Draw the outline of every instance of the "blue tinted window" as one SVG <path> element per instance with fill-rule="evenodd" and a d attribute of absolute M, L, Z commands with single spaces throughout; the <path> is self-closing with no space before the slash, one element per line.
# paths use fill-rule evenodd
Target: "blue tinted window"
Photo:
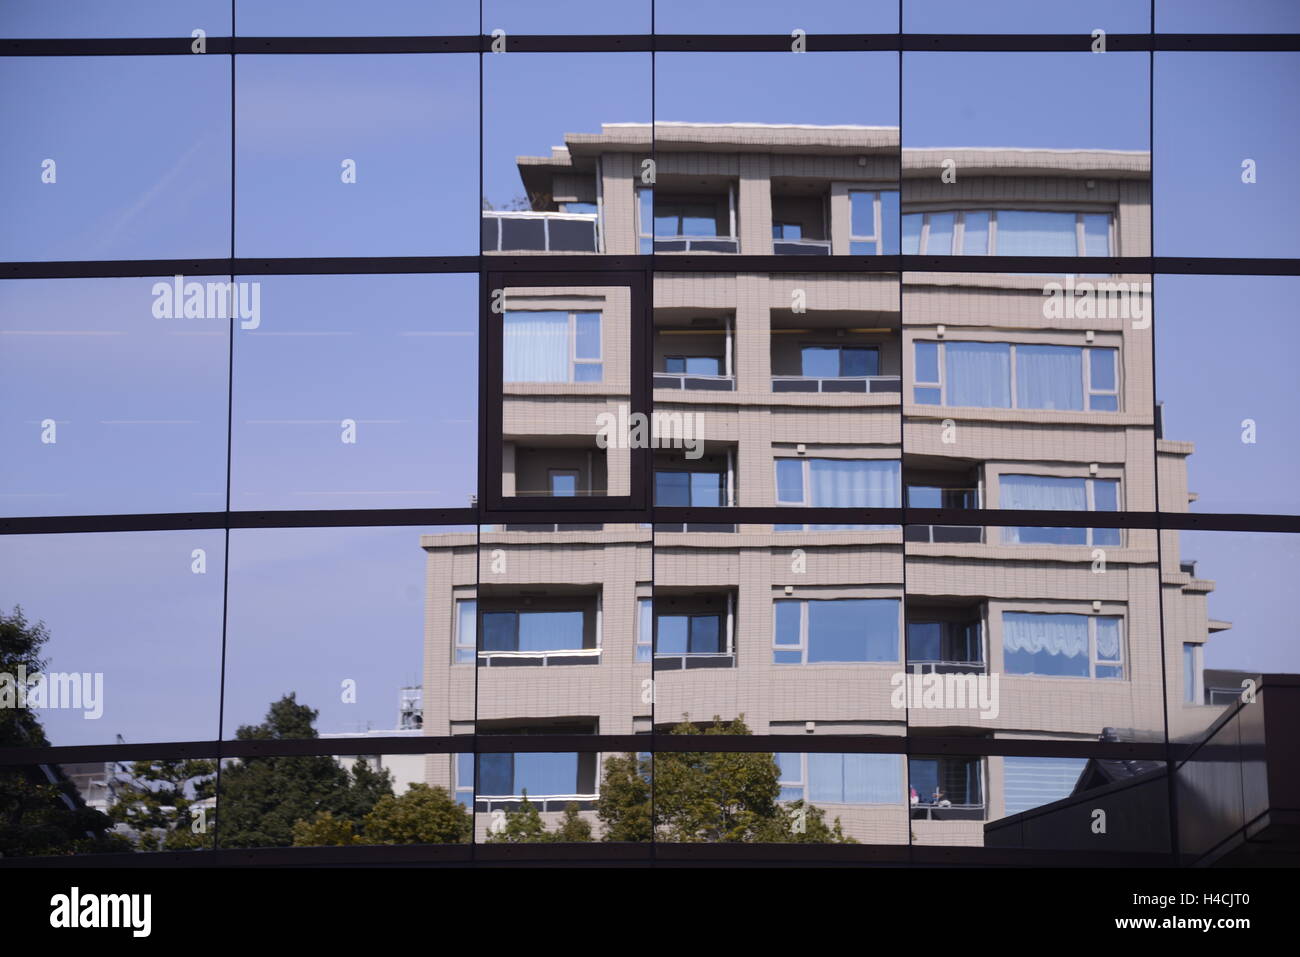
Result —
<path fill-rule="evenodd" d="M 776 459 L 777 491 L 777 501 L 785 503 L 803 503 L 803 462 L 798 459 Z"/>
<path fill-rule="evenodd" d="M 916 382 L 937 383 L 939 379 L 938 354 L 938 343 L 929 341 L 917 341 L 915 347 Z"/>
<path fill-rule="evenodd" d="M 678 615 L 660 615 L 657 622 L 656 649 L 659 654 L 683 654 L 688 651 L 689 621 L 686 616 Z"/>
<path fill-rule="evenodd" d="M 898 661 L 897 599 L 841 599 L 830 601 L 808 601 L 808 640 L 807 661 L 814 662 Z"/>
<path fill-rule="evenodd" d="M 575 315 L 576 332 L 575 349 L 575 359 L 600 359 L 601 353 L 600 312 L 580 312 Z"/>

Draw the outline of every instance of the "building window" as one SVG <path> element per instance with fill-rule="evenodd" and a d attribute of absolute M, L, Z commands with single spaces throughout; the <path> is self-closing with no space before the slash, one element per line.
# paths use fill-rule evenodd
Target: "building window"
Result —
<path fill-rule="evenodd" d="M 712 356 L 665 356 L 664 373 L 717 376 L 722 374 L 722 359 Z"/>
<path fill-rule="evenodd" d="M 816 507 L 870 508 L 896 508 L 900 506 L 900 463 L 896 460 L 869 460 L 802 458 L 779 458 L 775 460 L 777 504 Z"/>
<path fill-rule="evenodd" d="M 478 756 L 478 777 L 477 796 L 482 799 L 521 798 L 526 795 L 530 798 L 554 799 L 559 798 L 589 799 L 595 796 L 595 754 L 591 753 L 485 753 Z"/>
<path fill-rule="evenodd" d="M 1003 758 L 1003 794 L 1006 816 L 1017 814 L 1070 796 L 1087 764 L 1085 759 L 1026 757 L 1008 757 Z"/>
<path fill-rule="evenodd" d="M 875 376 L 879 375 L 879 349 L 874 347 L 857 347 L 822 345 L 805 345 L 801 351 L 801 375 L 811 378 L 851 378 Z"/>
<path fill-rule="evenodd" d="M 1183 701 L 1188 704 L 1200 704 L 1203 698 L 1202 657 L 1203 652 L 1200 643 L 1183 643 Z"/>
<path fill-rule="evenodd" d="M 920 340 L 914 342 L 914 401 L 919 404 L 973 407 L 1092 411 L 1118 411 L 1117 349 L 1105 348 L 977 342 L 943 342 Z"/>
<path fill-rule="evenodd" d="M 532 311 L 509 311 L 504 314 L 503 377 L 504 382 L 542 382 L 565 383 L 600 382 L 603 378 L 601 330 L 601 314 L 596 312 Z"/>
<path fill-rule="evenodd" d="M 477 650 L 477 600 L 458 600 L 456 604 L 456 621 L 454 659 L 455 663 L 474 663 Z"/>
<path fill-rule="evenodd" d="M 980 758 L 939 757 L 935 758 L 916 757 L 908 759 L 910 802 L 914 808 L 939 809 L 947 808 L 966 809 L 984 808 L 982 762 Z"/>
<path fill-rule="evenodd" d="M 653 644 L 653 598 L 639 598 L 638 603 L 638 614 L 636 640 L 636 655 L 635 660 L 639 662 L 647 662 L 652 660 Z"/>
<path fill-rule="evenodd" d="M 502 611 L 484 612 L 482 616 L 483 651 L 526 652 L 543 652 L 584 649 L 585 613 L 581 610 L 558 611 Z"/>
<path fill-rule="evenodd" d="M 801 801 L 818 806 L 825 804 L 861 804 L 896 805 L 900 803 L 904 792 L 902 755 L 892 754 L 803 753 L 776 753 L 775 758 L 779 769 L 780 801 L 787 802 Z"/>
<path fill-rule="evenodd" d="M 661 614 L 657 621 L 657 653 L 665 655 L 708 654 L 723 654 L 728 652 L 726 645 L 727 639 L 723 625 L 723 615 L 716 613 L 701 614 Z"/>
<path fill-rule="evenodd" d="M 579 474 L 577 470 L 567 469 L 550 469 L 548 475 L 548 482 L 549 494 L 554 497 L 575 497 L 578 493 Z"/>
<path fill-rule="evenodd" d="M 1096 511 L 1118 511 L 1119 481 L 1115 479 L 1078 478 L 1013 474 L 1002 474 L 999 479 L 999 507 L 1003 509 Z M 1009 544 L 1085 545 L 1120 546 L 1120 530 L 1113 528 L 1095 528 L 1003 527 L 1003 542 Z"/>
<path fill-rule="evenodd" d="M 1096 213 L 1001 209 L 993 210 L 938 211 L 906 214 L 902 217 L 902 252 L 906 255 L 973 255 L 1103 257 L 1111 255 L 1111 214 Z"/>
<path fill-rule="evenodd" d="M 850 255 L 897 255 L 899 251 L 898 229 L 899 217 L 899 195 L 897 191 L 870 191 L 850 190 Z"/>
<path fill-rule="evenodd" d="M 665 470 L 655 469 L 655 504 L 659 506 L 686 507 L 718 507 L 724 505 L 724 490 L 725 474 L 711 471 Z"/>
<path fill-rule="evenodd" d="M 774 602 L 773 662 L 779 664 L 897 662 L 899 658 L 899 599 L 778 600 Z"/>
<path fill-rule="evenodd" d="M 1002 615 L 1004 670 L 1007 674 L 1108 679 L 1123 678 L 1123 643 L 1120 617 L 1016 612 L 1007 611 Z"/>
<path fill-rule="evenodd" d="M 472 807 L 475 795 L 474 780 L 474 754 L 469 752 L 454 754 L 454 778 L 453 783 L 454 797 L 457 802 L 467 807 Z"/>
<path fill-rule="evenodd" d="M 946 621 L 909 621 L 906 626 L 907 648 L 907 662 L 909 666 L 916 665 L 942 671 L 951 666 L 960 666 L 964 668 L 984 668 L 982 622 Z"/>

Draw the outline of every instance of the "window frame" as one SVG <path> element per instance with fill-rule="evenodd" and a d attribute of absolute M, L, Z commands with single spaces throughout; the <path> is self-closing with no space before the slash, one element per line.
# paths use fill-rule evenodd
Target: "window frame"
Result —
<path fill-rule="evenodd" d="M 1112 526 L 1102 525 L 1083 528 L 1079 526 L 1002 526 L 1001 545 L 1036 547 L 1123 547 L 1125 530 Z M 1043 479 L 1065 479 L 1084 480 L 1085 511 L 1104 515 L 1121 513 L 1124 509 L 1123 502 L 1124 481 L 1121 475 L 1111 476 L 1086 474 L 1064 475 L 1013 471 L 999 471 L 995 473 L 997 485 L 999 510 L 1005 508 L 1002 501 L 1003 481 L 1008 477 Z M 1011 541 L 1009 536 L 1012 531 L 1024 528 L 1078 528 L 1085 532 L 1084 543 L 1056 543 Z M 1114 482 L 1116 507 L 1113 511 L 1096 508 L 1096 486 L 1098 482 Z M 1119 542 L 1096 542 L 1097 531 L 1116 532 Z M 1053 511 L 1050 509 L 1039 509 L 1034 511 Z"/>
<path fill-rule="evenodd" d="M 846 596 L 837 598 L 781 597 L 772 598 L 772 617 L 771 664 L 776 667 L 835 666 L 857 666 L 879 664 L 900 664 L 904 660 L 898 655 L 906 653 L 898 647 L 905 630 L 903 600 L 894 597 Z M 860 660 L 838 661 L 808 661 L 811 647 L 811 602 L 834 602 L 836 601 L 893 601 L 897 607 L 897 625 L 895 633 L 895 657 L 891 659 L 878 659 L 864 658 Z M 799 604 L 799 641 L 797 645 L 779 644 L 777 605 Z M 776 657 L 779 652 L 791 653 L 796 651 L 800 652 L 800 661 L 780 662 Z M 869 634 L 864 629 L 864 647 Z"/>
<path fill-rule="evenodd" d="M 605 349 L 605 324 L 602 311 L 585 309 L 508 309 L 502 315 L 502 347 L 503 351 L 502 386 L 517 385 L 603 385 L 605 381 L 604 373 Z M 506 348 L 505 321 L 511 314 L 532 313 L 561 314 L 568 316 L 566 338 L 568 371 L 566 380 L 556 382 L 547 380 L 505 379 L 505 352 Z M 595 358 L 578 356 L 578 315 L 594 315 L 598 326 L 597 345 L 598 354 Z M 576 372 L 580 366 L 596 367 L 601 375 L 595 379 L 579 379 Z"/>
<path fill-rule="evenodd" d="M 1098 681 L 1131 681 L 1126 647 L 1128 634 L 1126 613 L 1097 613 L 1078 611 L 1056 611 L 1046 612 L 1013 607 L 1004 607 L 1000 610 L 1002 669 L 1004 674 L 1011 677 L 1057 680 Z M 1068 615 L 1086 618 L 1088 630 L 1088 645 L 1086 656 L 1089 671 L 1088 675 L 1051 675 L 1032 672 L 1012 672 L 1006 662 L 1006 638 L 1005 617 L 1008 613 L 1030 615 Z M 1118 657 L 1113 661 L 1098 660 L 1097 623 L 1099 619 L 1115 620 L 1118 628 Z M 1097 671 L 1098 666 L 1119 668 L 1119 674 L 1111 676 L 1098 676 Z"/>
<path fill-rule="evenodd" d="M 902 212 L 900 218 L 900 242 L 903 234 L 901 224 L 910 216 L 921 216 L 921 228 L 918 234 L 918 248 L 912 255 L 953 256 L 993 256 L 1002 255 L 997 249 L 997 216 L 999 212 L 1074 213 L 1075 253 L 1051 258 L 1076 259 L 1115 256 L 1116 209 L 1112 208 L 1080 210 L 1076 207 L 1058 209 L 1010 205 L 1002 205 L 997 207 L 966 207 L 952 208 L 936 207 Z M 966 253 L 965 248 L 965 218 L 968 213 L 989 216 L 985 253 Z M 947 251 L 932 251 L 928 250 L 931 215 L 953 215 L 954 219 L 951 246 Z M 1104 253 L 1088 254 L 1087 247 L 1086 216 L 1104 215 L 1108 217 L 1107 249 Z"/>
<path fill-rule="evenodd" d="M 1093 344 L 1075 345 L 1056 343 L 1017 342 L 980 339 L 916 338 L 911 339 L 912 404 L 952 408 L 993 408 L 1019 412 L 1120 414 L 1124 412 L 1121 401 L 1123 390 L 1120 347 Z M 1036 346 L 1043 345 L 1081 350 L 1081 391 L 1083 406 L 1078 409 L 1044 409 L 1018 406 L 1017 346 Z M 949 406 L 948 401 L 948 382 L 946 374 L 946 346 L 950 343 L 1004 346 L 1008 349 L 1008 388 L 1009 406 Z M 1096 350 L 1104 350 L 1112 353 L 1115 373 L 1115 388 L 1110 390 L 1093 389 L 1091 384 L 1092 366 L 1091 353 Z M 938 382 L 918 379 L 918 349 L 923 344 L 936 345 Z M 1116 409 L 1094 409 L 1091 404 L 1094 396 L 1115 396 Z M 939 403 L 920 402 L 916 394 L 921 389 L 939 390 Z"/>

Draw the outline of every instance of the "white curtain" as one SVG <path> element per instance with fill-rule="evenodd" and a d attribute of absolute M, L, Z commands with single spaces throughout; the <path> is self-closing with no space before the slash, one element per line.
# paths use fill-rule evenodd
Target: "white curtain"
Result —
<path fill-rule="evenodd" d="M 1096 625 L 1097 657 L 1099 661 L 1118 661 L 1120 656 L 1120 640 L 1119 621 L 1116 617 L 1097 618 Z"/>
<path fill-rule="evenodd" d="M 1078 410 L 1083 409 L 1082 366 L 1082 352 L 1079 348 L 1067 346 L 1040 346 L 1018 345 L 1016 350 L 1017 404 L 1019 408 L 1035 409 Z"/>
<path fill-rule="evenodd" d="M 507 382 L 565 382 L 569 380 L 569 317 L 567 312 L 509 312 L 504 315 L 503 380 Z"/>
<path fill-rule="evenodd" d="M 903 798 L 902 756 L 881 754 L 809 753 L 807 757 L 808 769 L 808 802 L 813 803 L 884 804 L 900 804 Z"/>
<path fill-rule="evenodd" d="M 1040 510 L 1086 510 L 1086 479 L 1078 478 L 1003 474 L 999 480 L 1000 508 L 1007 509 Z"/>
<path fill-rule="evenodd" d="M 1085 675 L 1087 670 L 1088 640 L 1087 617 L 1082 615 L 1005 612 L 1003 616 L 1003 634 L 1004 650 L 1009 653 L 1021 652 L 1037 656 L 1044 655 L 1081 660 Z M 1060 668 L 1050 666 L 1045 673 L 1056 673 Z"/>
<path fill-rule="evenodd" d="M 815 507 L 887 508 L 900 506 L 899 462 L 895 460 L 855 460 L 813 459 L 809 461 L 810 483 L 810 504 Z"/>
<path fill-rule="evenodd" d="M 1003 474 L 999 482 L 999 506 L 1003 509 L 1046 510 L 1087 510 L 1086 480 L 1081 478 L 1057 477 Z M 1076 529 L 1006 526 L 1003 530 L 1003 541 L 1012 544 L 1086 544 L 1086 529 Z"/>
<path fill-rule="evenodd" d="M 1010 408 L 1010 347 L 1005 344 L 970 342 L 950 342 L 945 345 L 947 389 L 947 405 L 954 406 L 997 408 Z"/>

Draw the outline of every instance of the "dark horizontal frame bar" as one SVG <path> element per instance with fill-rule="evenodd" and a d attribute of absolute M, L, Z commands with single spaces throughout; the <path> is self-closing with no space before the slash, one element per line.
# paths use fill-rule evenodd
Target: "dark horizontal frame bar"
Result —
<path fill-rule="evenodd" d="M 487 35 L 421 36 L 258 37 L 208 35 L 204 55 L 309 54 L 390 54 L 493 53 L 494 37 Z M 812 34 L 805 35 L 807 52 L 905 51 L 909 52 L 1090 52 L 1093 41 L 1090 33 L 1056 34 Z M 791 52 L 791 34 L 737 34 L 517 35 L 505 34 L 505 52 Z M 1107 33 L 1107 52 L 1263 52 L 1300 50 L 1300 34 L 1227 34 Z M 0 38 L 0 56 L 194 55 L 191 36 L 144 38 Z"/>
<path fill-rule="evenodd" d="M 871 524 L 905 526 L 936 525 L 999 527 L 1094 528 L 1300 533 L 1300 515 L 1168 512 L 1106 512 L 984 509 L 958 510 L 909 508 L 863 509 L 766 507 L 703 508 L 654 507 L 649 509 L 575 510 L 550 509 L 491 510 L 478 508 L 245 511 L 12 517 L 0 518 L 0 535 L 155 531 L 215 529 L 496 525 L 546 525 L 582 522 L 593 524 Z"/>
<path fill-rule="evenodd" d="M 1110 851 L 1073 851 L 947 846 L 841 844 L 654 843 L 501 844 L 390 845 L 325 847 L 231 848 L 177 852 L 117 853 L 2 859 L 0 868 L 144 868 L 300 867 L 402 865 L 458 867 L 612 866 L 697 867 L 783 867 L 796 866 L 851 867 L 872 866 L 1165 868 L 1177 865 L 1173 854 Z"/>
<path fill-rule="evenodd" d="M 1160 742 L 1116 742 L 917 735 L 878 736 L 848 735 L 681 735 L 660 733 L 625 735 L 542 734 L 500 735 L 480 733 L 448 736 L 377 736 L 350 738 L 241 739 L 131 744 L 53 746 L 29 748 L 0 748 L 0 767 L 156 760 L 400 754 L 597 752 L 606 753 L 648 752 L 671 753 L 725 752 L 732 753 L 784 752 L 1090 758 L 1118 760 L 1179 760 L 1190 747 Z"/>
<path fill-rule="evenodd" d="M 1000 257 L 926 256 L 822 257 L 726 255 L 704 256 L 581 256 L 563 255 L 547 256 L 469 255 L 465 256 L 190 259 L 0 262 L 0 279 L 119 278 L 171 276 L 409 274 L 504 272 L 590 272 L 797 273 L 995 273 L 1040 274 L 1048 277 L 1085 273 L 1172 275 L 1300 276 L 1300 258 L 1200 257 Z"/>

